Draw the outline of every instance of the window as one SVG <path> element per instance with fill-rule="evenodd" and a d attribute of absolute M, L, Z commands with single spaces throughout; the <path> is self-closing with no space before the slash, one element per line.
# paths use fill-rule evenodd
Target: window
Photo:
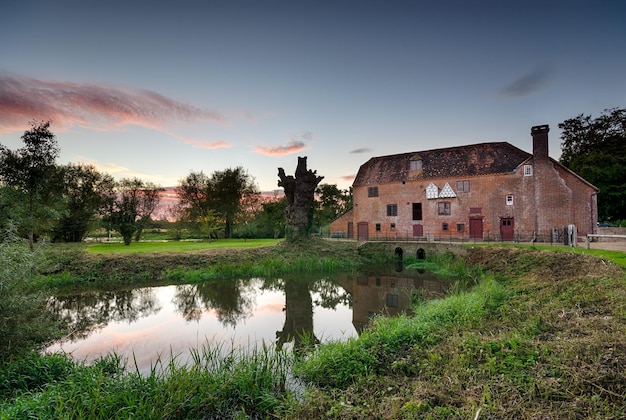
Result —
<path fill-rule="evenodd" d="M 381 230 L 381 225 L 380 223 L 376 223 L 375 226 L 375 228 L 376 232 L 380 232 Z"/>
<path fill-rule="evenodd" d="M 457 223 L 457 232 L 459 233 L 463 233 L 464 231 L 465 225 L 462 223 Z"/>
<path fill-rule="evenodd" d="M 387 294 L 386 299 L 387 303 L 387 307 L 398 307 L 399 296 L 396 294 Z"/>
<path fill-rule="evenodd" d="M 423 163 L 421 159 L 415 159 L 410 161 L 410 170 L 413 171 L 421 170 L 423 166 Z"/>
<path fill-rule="evenodd" d="M 449 202 L 439 202 L 438 205 L 438 214 L 441 215 L 450 215 L 451 213 L 451 203 Z"/>
<path fill-rule="evenodd" d="M 391 223 L 390 228 L 391 231 L 395 231 L 396 225 L 395 223 Z"/>
<path fill-rule="evenodd" d="M 448 231 L 449 229 L 449 227 L 448 223 L 443 223 L 442 226 L 442 231 Z"/>
<path fill-rule="evenodd" d="M 469 192 L 470 190 L 470 181 L 468 180 L 465 180 L 461 181 L 457 181 L 457 191 L 460 192 Z"/>
<path fill-rule="evenodd" d="M 523 175 L 526 176 L 532 176 L 533 174 L 533 169 L 532 165 L 524 165 L 523 170 Z"/>
<path fill-rule="evenodd" d="M 513 205 L 513 195 L 507 195 L 506 198 L 506 205 Z"/>
<path fill-rule="evenodd" d="M 378 187 L 376 186 L 374 187 L 368 187 L 368 197 L 378 197 Z"/>
<path fill-rule="evenodd" d="M 387 207 L 387 216 L 397 216 L 397 204 L 388 204 Z"/>
<path fill-rule="evenodd" d="M 422 220 L 422 204 L 420 203 L 412 203 L 412 220 Z"/>

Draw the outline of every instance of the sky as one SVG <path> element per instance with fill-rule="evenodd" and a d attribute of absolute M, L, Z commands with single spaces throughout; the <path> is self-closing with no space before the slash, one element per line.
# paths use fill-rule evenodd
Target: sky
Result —
<path fill-rule="evenodd" d="M 581 114 L 600 116 L 605 109 L 626 107 L 626 2 L 619 0 L 569 1 L 455 1 L 293 0 L 117 1 L 22 0 L 3 4 L 0 14 L 0 144 L 13 150 L 22 146 L 21 137 L 31 121 L 51 120 L 61 152 L 58 163 L 88 163 L 118 179 L 132 176 L 171 188 L 192 171 L 207 174 L 241 166 L 252 176 L 261 191 L 278 191 L 278 167 L 293 175 L 299 156 L 307 156 L 308 168 L 325 177 L 322 182 L 348 189 L 358 170 L 370 157 L 486 142 L 505 141 L 532 153 L 531 126 L 550 124 L 549 154 L 557 160 L 560 155 L 560 123 Z"/>

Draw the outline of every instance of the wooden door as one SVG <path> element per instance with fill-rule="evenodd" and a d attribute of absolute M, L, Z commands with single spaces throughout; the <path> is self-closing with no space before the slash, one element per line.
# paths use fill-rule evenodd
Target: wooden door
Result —
<path fill-rule="evenodd" d="M 514 238 L 514 218 L 501 218 L 500 227 L 500 234 L 503 241 L 512 241 Z"/>
<path fill-rule="evenodd" d="M 413 236 L 416 237 L 423 237 L 423 225 L 419 224 L 421 225 L 413 225 Z"/>
<path fill-rule="evenodd" d="M 368 239 L 368 223 L 366 222 L 358 222 L 357 225 L 357 239 L 360 241 L 367 241 Z"/>
<path fill-rule="evenodd" d="M 483 239 L 483 220 L 481 219 L 470 219 L 469 222 L 469 235 L 470 239 Z"/>
<path fill-rule="evenodd" d="M 353 239 L 354 235 L 354 231 L 353 222 L 348 222 L 348 228 L 347 235 L 348 239 Z"/>

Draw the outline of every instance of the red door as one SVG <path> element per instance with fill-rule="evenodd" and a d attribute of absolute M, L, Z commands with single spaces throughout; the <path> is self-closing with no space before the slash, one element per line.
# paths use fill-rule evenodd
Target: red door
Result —
<path fill-rule="evenodd" d="M 413 236 L 416 237 L 423 237 L 423 225 L 413 225 Z"/>
<path fill-rule="evenodd" d="M 348 230 L 347 235 L 348 239 L 353 239 L 354 234 L 353 230 L 354 230 L 353 226 L 353 222 L 348 222 Z"/>
<path fill-rule="evenodd" d="M 357 240 L 362 241 L 367 241 L 368 239 L 368 223 L 366 222 L 358 222 L 357 225 Z"/>
<path fill-rule="evenodd" d="M 469 235 L 470 239 L 483 239 L 483 219 L 479 219 L 475 218 L 477 219 L 470 219 L 469 222 Z"/>
<path fill-rule="evenodd" d="M 514 218 L 501 218 L 500 229 L 500 234 L 503 241 L 512 241 L 514 238 Z"/>

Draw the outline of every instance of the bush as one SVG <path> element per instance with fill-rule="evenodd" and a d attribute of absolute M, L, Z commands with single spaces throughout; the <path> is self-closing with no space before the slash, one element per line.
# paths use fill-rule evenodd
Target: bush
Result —
<path fill-rule="evenodd" d="M 43 295 L 34 293 L 32 288 L 37 277 L 37 267 L 43 260 L 43 253 L 40 247 L 31 253 L 27 242 L 18 236 L 16 227 L 10 224 L 7 229 L 0 233 L 0 336 L 0 356 L 6 357 L 38 346 L 49 339 L 56 331 L 53 322 L 49 320 L 41 309 L 43 302 Z"/>

